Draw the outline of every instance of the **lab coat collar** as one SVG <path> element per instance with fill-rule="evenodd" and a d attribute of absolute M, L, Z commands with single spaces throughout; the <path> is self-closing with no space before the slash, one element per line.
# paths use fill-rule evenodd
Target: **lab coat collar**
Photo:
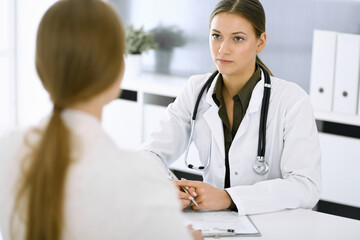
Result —
<path fill-rule="evenodd" d="M 212 95 L 216 84 L 216 82 L 220 74 L 219 72 L 215 77 L 211 84 L 209 89 L 207 90 L 206 97 L 206 102 L 210 104 L 211 106 L 215 105 L 217 106 L 213 99 Z"/>
<path fill-rule="evenodd" d="M 261 71 L 261 78 L 260 80 L 255 86 L 252 93 L 246 115 L 249 114 L 259 111 L 262 103 L 262 101 L 264 90 L 264 74 L 262 70 Z"/>
<path fill-rule="evenodd" d="M 252 93 L 248 108 L 245 115 L 244 115 L 243 119 L 235 136 L 233 141 L 235 141 L 241 137 L 247 131 L 251 115 L 259 111 L 262 104 L 263 95 L 264 89 L 264 75 L 263 70 L 261 74 L 261 79 L 255 86 Z"/>
<path fill-rule="evenodd" d="M 219 116 L 218 115 L 218 107 L 214 101 L 212 97 L 213 91 L 216 84 L 216 80 L 219 76 L 219 73 L 214 79 L 206 95 L 206 102 L 211 106 L 204 112 L 203 116 L 209 127 L 212 135 L 212 141 L 215 141 L 220 153 L 223 158 L 224 160 L 225 158 L 224 134 L 222 122 Z"/>
<path fill-rule="evenodd" d="M 253 90 L 249 104 L 247 111 L 247 114 L 251 114 L 251 113 L 259 111 L 261 106 L 263 93 L 264 89 L 263 90 L 264 84 L 264 74 L 262 70 L 261 71 L 261 77 L 260 81 L 256 84 L 254 89 Z M 216 84 L 216 79 L 218 78 L 220 73 L 215 77 L 215 78 L 206 94 L 206 102 L 210 104 L 211 106 L 215 105 L 217 106 L 212 97 L 213 91 Z"/>

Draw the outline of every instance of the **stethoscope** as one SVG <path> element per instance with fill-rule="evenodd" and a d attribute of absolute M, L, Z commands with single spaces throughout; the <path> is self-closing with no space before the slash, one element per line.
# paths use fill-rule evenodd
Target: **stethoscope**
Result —
<path fill-rule="evenodd" d="M 259 66 L 262 70 L 265 78 L 261 112 L 260 118 L 259 131 L 258 145 L 257 156 L 255 161 L 253 165 L 253 169 L 257 174 L 262 175 L 266 174 L 269 169 L 269 165 L 265 158 L 266 129 L 266 125 L 268 112 L 271 88 L 271 82 L 269 73 L 259 64 Z M 201 89 L 197 98 L 191 119 L 191 130 L 189 139 L 185 153 L 184 157 L 184 161 L 187 167 L 191 169 L 199 170 L 203 171 L 203 170 L 207 169 L 210 164 L 211 156 L 211 148 L 212 142 L 210 142 L 208 157 L 207 162 L 205 166 L 196 166 L 189 164 L 187 160 L 189 151 L 193 138 L 196 117 L 200 101 L 204 92 L 209 89 L 211 84 L 219 72 L 215 71 L 208 79 Z"/>

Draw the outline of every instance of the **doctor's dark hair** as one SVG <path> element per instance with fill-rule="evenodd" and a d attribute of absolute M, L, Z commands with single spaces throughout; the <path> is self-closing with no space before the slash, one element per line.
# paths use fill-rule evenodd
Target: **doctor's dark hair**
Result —
<path fill-rule="evenodd" d="M 259 38 L 261 34 L 265 32 L 265 27 L 266 23 L 265 12 L 263 7 L 259 0 L 220 0 L 215 7 L 210 17 L 210 24 L 215 15 L 224 12 L 239 15 L 247 19 L 252 25 L 255 32 L 256 37 Z M 256 58 L 256 62 L 264 67 L 268 71 L 270 75 L 274 75 L 271 72 L 261 60 L 257 55 Z"/>
<path fill-rule="evenodd" d="M 24 157 L 18 181 L 18 188 L 12 216 L 12 226 L 15 218 L 23 221 L 25 227 L 24 240 L 61 240 L 64 223 L 64 201 L 67 172 L 70 164 L 77 160 L 71 158 L 72 145 L 74 138 L 61 116 L 62 109 L 72 105 L 92 98 L 112 87 L 124 70 L 124 60 L 125 40 L 123 26 L 116 12 L 106 3 L 100 0 L 60 0 L 50 7 L 42 18 L 37 32 L 36 53 L 36 69 L 43 85 L 48 92 L 54 105 L 53 111 L 45 128 L 32 131 L 27 137 L 35 136 L 38 141 L 34 144 L 26 143 L 30 148 L 30 153 Z M 12 227 L 12 236 L 18 232 Z"/>

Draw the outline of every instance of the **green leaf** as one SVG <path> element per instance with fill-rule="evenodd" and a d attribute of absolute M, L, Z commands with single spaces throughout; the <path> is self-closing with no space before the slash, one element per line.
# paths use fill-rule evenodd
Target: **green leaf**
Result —
<path fill-rule="evenodd" d="M 132 25 L 130 25 L 126 30 L 125 35 L 126 33 L 126 53 L 129 54 L 140 54 L 145 51 L 152 49 L 156 49 L 157 48 L 157 44 L 154 39 L 153 35 L 145 31 L 143 27 L 137 29 Z"/>

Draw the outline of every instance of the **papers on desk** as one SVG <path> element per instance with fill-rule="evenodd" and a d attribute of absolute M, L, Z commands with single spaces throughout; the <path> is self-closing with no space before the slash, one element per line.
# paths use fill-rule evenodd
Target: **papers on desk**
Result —
<path fill-rule="evenodd" d="M 260 233 L 248 216 L 239 216 L 237 212 L 227 211 L 201 211 L 186 210 L 184 213 L 187 224 L 191 224 L 195 230 L 201 230 L 204 236 L 216 236 L 214 237 L 237 235 L 249 235 L 260 236 Z"/>

